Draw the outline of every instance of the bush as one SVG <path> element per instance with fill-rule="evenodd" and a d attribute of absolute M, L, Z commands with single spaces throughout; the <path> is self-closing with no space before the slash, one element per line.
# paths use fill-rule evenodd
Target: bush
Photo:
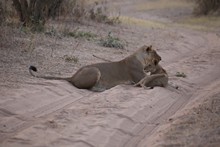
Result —
<path fill-rule="evenodd" d="M 84 17 L 82 16 L 85 16 L 86 4 L 85 0 L 63 0 L 62 4 L 61 5 L 60 11 L 61 15 L 69 17 L 76 21 L 82 21 L 80 20 Z"/>
<path fill-rule="evenodd" d="M 181 72 L 178 72 L 174 75 L 177 77 L 181 77 L 186 78 L 187 77 L 185 73 Z"/>
<path fill-rule="evenodd" d="M 42 31 L 43 29 L 43 27 L 47 19 L 51 17 L 55 18 L 55 17 L 57 14 L 57 12 L 63 0 L 44 0 L 46 1 L 38 0 L 31 1 L 25 0 L 13 0 L 13 5 L 19 17 L 20 21 L 25 27 L 29 27 L 34 31 Z"/>
<path fill-rule="evenodd" d="M 1 1 L 0 2 L 0 25 L 4 23 L 5 19 L 4 10 L 3 9 L 3 5 Z"/>
<path fill-rule="evenodd" d="M 99 44 L 102 46 L 106 47 L 115 48 L 124 49 L 124 45 L 125 43 L 118 38 L 117 37 L 113 37 L 111 34 L 111 32 L 109 32 L 108 36 L 104 38 L 101 39 Z"/>
<path fill-rule="evenodd" d="M 69 62 L 78 63 L 79 60 L 78 57 L 72 56 L 64 55 L 64 58 L 65 62 Z"/>
<path fill-rule="evenodd" d="M 44 31 L 44 26 L 47 20 L 51 18 L 54 19 L 59 16 L 62 20 L 66 18 L 70 21 L 71 19 L 76 22 L 81 22 L 85 20 L 88 21 L 92 20 L 98 22 L 110 24 L 114 24 L 119 23 L 119 16 L 115 17 L 108 17 L 108 5 L 106 0 L 91 1 L 85 0 L 36 0 L 32 1 L 28 0 L 11 0 L 13 1 L 6 0 L 0 1 L 0 25 L 5 22 L 8 24 L 13 24 L 13 22 L 17 22 L 18 18 L 21 23 L 22 27 L 27 27 L 33 31 Z"/>
<path fill-rule="evenodd" d="M 97 36 L 97 35 L 91 32 L 82 31 L 78 31 L 78 29 L 77 29 L 73 31 L 69 31 L 68 29 L 64 29 L 63 31 L 63 35 L 65 36 L 72 37 L 78 39 L 76 38 L 84 39 L 89 40 L 87 41 L 94 40 Z"/>
<path fill-rule="evenodd" d="M 93 21 L 102 23 L 111 24 L 116 24 L 120 23 L 119 18 L 119 16 L 113 17 L 109 17 L 108 14 L 108 7 L 107 1 L 103 0 L 92 2 L 91 2 L 84 0 L 64 0 L 61 6 L 61 14 L 66 16 L 71 15 L 69 16 L 75 20 L 75 21 L 79 22 L 83 20 L 87 20 L 89 19 Z"/>
<path fill-rule="evenodd" d="M 220 13 L 220 0 L 195 0 L 196 6 L 194 10 L 194 13 L 198 15 L 202 15 L 215 14 L 219 15 Z"/>
<path fill-rule="evenodd" d="M 112 25 L 114 24 L 118 24 L 120 23 L 119 16 L 113 17 L 109 17 L 107 13 L 108 10 L 106 1 L 101 1 L 103 2 L 95 2 L 95 4 L 91 6 L 91 7 L 88 14 L 89 14 L 90 19 L 98 22 L 101 22 Z"/>

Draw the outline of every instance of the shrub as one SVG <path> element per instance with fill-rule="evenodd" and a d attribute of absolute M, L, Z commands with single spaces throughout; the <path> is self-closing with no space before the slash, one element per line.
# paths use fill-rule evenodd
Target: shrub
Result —
<path fill-rule="evenodd" d="M 113 17 L 109 17 L 108 14 L 108 5 L 106 1 L 106 0 L 91 2 L 84 0 L 64 0 L 61 7 L 61 14 L 66 16 L 67 15 L 71 15 L 69 16 L 75 20 L 75 21 L 79 22 L 83 20 L 87 20 L 89 19 L 96 22 L 111 24 L 115 24 L 120 23 L 119 18 L 119 16 Z"/>
<path fill-rule="evenodd" d="M 63 4 L 62 2 L 60 10 L 61 15 L 70 17 L 71 18 L 76 21 L 80 21 L 85 15 L 86 9 L 86 3 L 85 1 L 87 0 L 63 0 Z"/>
<path fill-rule="evenodd" d="M 60 6 L 63 0 L 44 0 L 46 1 L 38 0 L 31 1 L 25 0 L 13 0 L 13 5 L 15 10 L 16 10 L 20 20 L 23 26 L 28 27 L 29 27 L 34 31 L 42 31 L 43 29 L 43 27 L 46 21 L 49 17 L 53 17 L 53 18 L 58 14 L 56 13 Z"/>
<path fill-rule="evenodd" d="M 181 77 L 186 78 L 186 74 L 182 72 L 178 72 L 174 75 L 177 77 Z"/>
<path fill-rule="evenodd" d="M 218 14 L 219 16 L 220 12 L 220 0 L 195 0 L 196 6 L 194 9 L 194 13 L 200 15 L 216 14 Z"/>
<path fill-rule="evenodd" d="M 108 36 L 104 38 L 101 38 L 99 44 L 102 46 L 106 47 L 115 48 L 124 49 L 124 45 L 125 43 L 118 38 L 117 37 L 113 37 L 111 34 L 111 32 L 109 32 Z"/>
<path fill-rule="evenodd" d="M 88 14 L 89 14 L 90 19 L 98 22 L 101 22 L 112 25 L 112 24 L 116 24 L 120 23 L 119 16 L 113 17 L 109 17 L 108 14 L 107 2 L 105 1 L 101 1 L 103 2 L 95 2 L 95 5 L 91 6 L 91 7 Z"/>
<path fill-rule="evenodd" d="M 0 0 L 0 26 L 5 20 L 5 18 L 3 6 L 2 2 Z"/>
<path fill-rule="evenodd" d="M 64 33 L 64 36 L 68 36 L 76 38 L 83 38 L 89 41 L 92 40 L 97 37 L 97 35 L 91 32 L 79 31 L 76 30 L 72 32 L 66 30 L 62 33 Z"/>
<path fill-rule="evenodd" d="M 64 58 L 65 62 L 69 62 L 78 63 L 79 60 L 78 57 L 72 56 L 64 55 Z"/>

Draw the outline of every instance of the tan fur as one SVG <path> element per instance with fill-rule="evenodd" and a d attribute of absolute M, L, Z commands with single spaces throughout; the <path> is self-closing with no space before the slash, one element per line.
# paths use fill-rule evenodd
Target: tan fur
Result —
<path fill-rule="evenodd" d="M 29 69 L 30 73 L 34 76 L 40 78 L 50 79 L 61 80 L 66 80 L 72 84 L 76 87 L 82 89 L 89 89 L 95 91 L 103 91 L 105 90 L 113 87 L 120 84 L 131 83 L 136 83 L 146 76 L 143 70 L 146 65 L 146 61 L 149 60 L 153 60 L 158 62 L 162 59 L 161 58 L 153 48 L 152 50 L 152 46 L 148 46 L 144 45 L 139 49 L 131 55 L 120 61 L 116 62 L 108 62 L 93 64 L 80 68 L 72 77 L 68 78 L 52 77 L 40 76 L 36 76 L 36 75 L 32 73 L 33 69 Z"/>
<path fill-rule="evenodd" d="M 135 85 L 135 86 L 148 87 L 153 87 L 157 86 L 164 87 L 168 85 L 168 76 L 166 71 L 159 65 L 157 61 L 153 59 L 154 60 L 148 61 L 147 60 L 145 67 L 144 66 L 144 71 L 146 74 L 146 76 L 142 79 L 136 84 Z M 150 72 L 150 75 L 147 75 L 147 73 Z"/>

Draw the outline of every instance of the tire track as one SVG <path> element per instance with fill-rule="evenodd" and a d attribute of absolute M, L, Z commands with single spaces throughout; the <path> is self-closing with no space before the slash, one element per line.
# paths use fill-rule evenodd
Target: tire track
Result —
<path fill-rule="evenodd" d="M 93 95 L 95 94 L 88 91 L 87 94 L 83 94 L 81 95 L 78 93 L 74 93 L 66 95 L 68 96 L 63 96 L 58 100 L 54 102 L 48 104 L 38 108 L 36 110 L 26 113 L 18 115 L 11 112 L 3 108 L 0 109 L 2 113 L 8 117 L 7 119 L 0 122 L 0 142 L 2 142 L 8 138 L 29 127 L 35 124 L 42 122 L 46 116 L 50 115 L 65 108 L 67 108 L 78 101 Z M 58 96 L 62 95 L 57 92 L 56 95 Z M 75 96 L 78 95 L 77 97 Z"/>
<path fill-rule="evenodd" d="M 193 100 L 195 96 L 194 93 L 199 93 L 200 89 L 207 89 L 204 87 L 213 87 L 211 86 L 213 82 L 218 81 L 217 79 L 219 79 L 220 70 L 218 70 L 218 63 L 220 63 L 219 59 L 217 56 L 215 61 L 217 61 L 217 62 L 213 64 L 211 60 L 212 57 L 213 59 L 212 53 L 218 53 L 218 52 L 215 47 L 213 47 L 214 49 L 206 51 L 204 50 L 202 54 L 208 55 L 210 56 L 207 57 L 211 59 L 206 59 L 210 65 L 213 65 L 209 68 L 203 68 L 207 70 L 201 75 L 201 72 L 200 75 L 200 80 L 196 79 L 193 80 L 193 83 L 196 83 L 197 87 L 196 86 L 190 87 L 187 91 L 188 93 L 184 95 L 180 98 L 174 103 L 173 103 L 169 109 L 162 114 L 151 120 L 149 123 L 159 124 L 163 124 L 165 120 L 176 113 L 176 112 L 181 110 L 188 102 Z M 145 143 L 147 143 L 147 139 L 161 126 L 159 125 L 154 125 L 149 127 L 149 125 L 145 124 L 142 130 L 138 132 L 136 136 L 134 137 L 129 138 L 125 144 L 122 146 L 127 147 L 142 146 L 146 146 L 146 144 L 142 144 L 140 143 L 144 140 Z M 182 58 L 178 63 L 174 63 L 179 65 L 183 64 L 180 62 L 189 61 L 190 61 L 190 58 L 195 57 L 199 57 L 201 54 L 201 52 L 196 51 L 189 56 L 185 58 Z M 197 65 L 195 66 L 199 66 L 198 64 L 202 64 L 200 65 L 204 67 L 203 62 L 198 62 Z M 193 71 L 193 66 L 191 66 L 191 71 Z M 199 87 L 198 86 L 198 85 L 204 85 Z M 207 94 L 206 92 L 204 93 L 203 91 L 203 94 Z M 211 44 L 206 43 L 209 45 Z M 210 39 L 205 39 L 208 40 Z"/>

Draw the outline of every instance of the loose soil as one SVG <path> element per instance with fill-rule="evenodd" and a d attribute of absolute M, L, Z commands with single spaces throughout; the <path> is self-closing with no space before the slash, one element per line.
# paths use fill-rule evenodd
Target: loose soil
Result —
<path fill-rule="evenodd" d="M 193 19 L 191 3 L 184 3 L 179 0 L 175 1 L 171 0 L 146 1 L 142 0 L 114 0 L 108 3 L 110 9 L 120 11 L 122 23 L 117 25 L 110 25 L 86 21 L 80 24 L 75 23 L 71 20 L 63 19 L 59 21 L 51 21 L 47 23 L 48 33 L 33 33 L 20 29 L 5 26 L 0 28 L 0 51 L 0 128 L 0 147 L 35 147 L 39 146 L 52 147 L 88 147 L 114 147 L 179 146 L 195 146 L 216 147 L 220 145 L 220 47 L 219 27 L 182 23 L 186 19 Z M 146 89 L 129 85 L 119 85 L 100 93 L 75 88 L 67 82 L 39 79 L 30 76 L 28 72 L 29 65 L 35 65 L 42 74 L 66 77 L 70 76 L 82 66 L 104 61 L 93 56 L 94 55 L 113 61 L 121 60 L 132 53 L 144 44 L 153 46 L 162 58 L 161 64 L 167 71 L 170 78 L 168 83 L 177 85 L 179 89 L 155 87 L 154 89 Z M 108 35 L 109 32 L 125 42 L 125 49 L 107 48 L 99 45 L 98 40 Z M 79 30 L 93 33 L 98 36 L 89 40 L 83 38 L 76 38 L 64 36 L 60 33 L 63 29 L 70 31 Z M 184 73 L 186 77 L 175 77 L 176 72 Z M 53 28 L 58 31 L 53 35 Z"/>

